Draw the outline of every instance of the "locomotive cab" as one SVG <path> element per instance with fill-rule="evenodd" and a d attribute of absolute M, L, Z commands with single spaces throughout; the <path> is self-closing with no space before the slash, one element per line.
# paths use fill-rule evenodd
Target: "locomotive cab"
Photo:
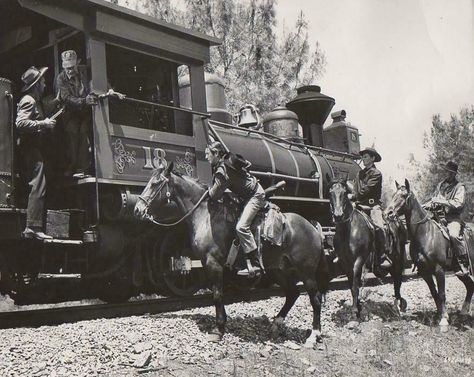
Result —
<path fill-rule="evenodd" d="M 138 196 L 155 168 L 172 161 L 182 173 L 209 180 L 211 174 L 204 152 L 207 138 L 203 119 L 208 118 L 204 84 L 204 66 L 210 59 L 209 50 L 218 40 L 100 0 L 79 0 L 38 2 L 34 0 L 7 0 L 0 3 L 0 87 L 1 168 L 0 177 L 0 242 L 11 244 L 10 248 L 0 247 L 0 286 L 13 284 L 14 290 L 21 291 L 21 283 L 12 276 L 28 275 L 45 279 L 99 279 L 103 288 L 109 287 L 109 295 L 125 280 L 127 285 L 143 286 L 145 278 L 152 286 L 159 284 L 154 276 L 144 277 L 139 247 L 159 249 L 165 235 L 145 237 L 151 226 L 132 220 L 132 211 Z M 81 65 L 86 65 L 90 90 L 98 96 L 98 103 L 90 110 L 90 132 L 88 136 L 91 166 L 88 177 L 80 179 L 65 178 L 66 165 L 63 120 L 59 115 L 55 129 L 45 136 L 44 150 L 47 167 L 46 232 L 55 238 L 40 245 L 38 241 L 21 240 L 21 232 L 24 227 L 28 188 L 16 142 L 17 136 L 14 123 L 17 103 L 21 97 L 21 75 L 30 66 L 47 66 L 45 112 L 49 117 L 57 108 L 47 108 L 48 100 L 56 96 L 56 77 L 62 71 L 61 52 L 75 49 Z M 178 76 L 190 75 L 190 104 L 180 106 Z M 122 100 L 106 95 L 111 88 L 127 96 Z M 164 219 L 177 215 L 172 207 L 162 213 Z M 130 281 L 133 270 L 135 282 Z"/>

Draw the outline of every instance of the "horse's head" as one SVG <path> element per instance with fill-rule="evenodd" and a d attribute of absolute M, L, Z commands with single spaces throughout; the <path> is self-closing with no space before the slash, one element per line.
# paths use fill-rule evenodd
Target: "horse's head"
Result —
<path fill-rule="evenodd" d="M 331 207 L 331 211 L 335 221 L 337 222 L 342 220 L 344 215 L 344 211 L 346 203 L 349 199 L 348 194 L 350 190 L 347 184 L 346 180 L 335 180 L 330 184 L 329 193 L 329 198 Z"/>
<path fill-rule="evenodd" d="M 406 211 L 407 205 L 410 198 L 412 194 L 410 190 L 410 186 L 409 181 L 405 178 L 405 185 L 400 185 L 395 180 L 396 187 L 396 191 L 393 196 L 385 211 L 385 215 L 389 218 L 393 218 L 398 215 Z"/>
<path fill-rule="evenodd" d="M 168 185 L 170 175 L 173 168 L 173 163 L 171 162 L 166 168 L 162 166 L 154 170 L 154 171 L 150 179 L 139 198 L 135 206 L 134 211 L 135 216 L 142 220 L 149 216 L 148 211 L 152 205 L 158 205 L 163 201 L 169 201 L 170 197 L 170 193 Z"/>

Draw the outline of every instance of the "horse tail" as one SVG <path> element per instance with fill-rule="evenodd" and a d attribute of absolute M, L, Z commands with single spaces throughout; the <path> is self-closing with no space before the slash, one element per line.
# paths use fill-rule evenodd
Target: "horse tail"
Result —
<path fill-rule="evenodd" d="M 321 254 L 316 271 L 316 279 L 318 286 L 319 291 L 324 294 L 329 288 L 330 277 L 329 268 L 326 256 L 324 250 L 322 243 L 321 246 Z"/>

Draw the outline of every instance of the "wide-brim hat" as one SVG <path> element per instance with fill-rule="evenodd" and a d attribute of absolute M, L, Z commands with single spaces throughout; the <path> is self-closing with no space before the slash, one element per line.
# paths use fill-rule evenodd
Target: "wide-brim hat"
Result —
<path fill-rule="evenodd" d="M 452 161 L 448 161 L 446 164 L 442 164 L 440 165 L 444 170 L 457 174 L 458 172 L 458 165 L 456 162 Z"/>
<path fill-rule="evenodd" d="M 21 92 L 25 92 L 31 88 L 43 77 L 45 73 L 48 69 L 48 67 L 43 67 L 39 69 L 34 66 L 32 66 L 25 71 L 21 77 L 21 79 L 24 83 L 24 85 L 22 89 L 21 88 Z"/>
<path fill-rule="evenodd" d="M 245 159 L 242 155 L 230 153 L 229 157 L 226 160 L 226 165 L 232 169 L 236 170 L 237 171 L 247 171 L 247 169 L 251 166 L 250 162 Z"/>
<path fill-rule="evenodd" d="M 375 162 L 379 162 L 383 159 L 382 158 L 378 152 L 373 148 L 371 147 L 369 147 L 359 152 L 360 157 L 361 156 L 366 153 L 374 157 L 375 157 Z"/>

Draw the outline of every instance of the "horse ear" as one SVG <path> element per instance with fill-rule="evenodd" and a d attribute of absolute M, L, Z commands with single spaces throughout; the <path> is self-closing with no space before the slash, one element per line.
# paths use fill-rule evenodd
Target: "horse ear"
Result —
<path fill-rule="evenodd" d="M 405 181 L 405 185 L 407 192 L 410 192 L 410 185 L 408 180 L 406 178 Z"/>
<path fill-rule="evenodd" d="M 165 177 L 166 176 L 170 174 L 170 172 L 172 172 L 174 167 L 174 163 L 173 161 L 169 163 L 164 172 Z"/>
<path fill-rule="evenodd" d="M 396 189 L 398 190 L 400 187 L 399 183 L 395 180 Z"/>

